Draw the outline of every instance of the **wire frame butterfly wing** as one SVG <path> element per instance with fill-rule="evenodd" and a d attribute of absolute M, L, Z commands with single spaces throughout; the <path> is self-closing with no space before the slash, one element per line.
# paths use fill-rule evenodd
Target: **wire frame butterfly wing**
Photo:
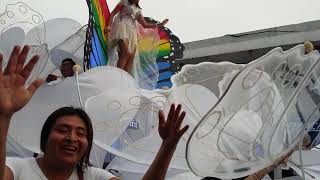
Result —
<path fill-rule="evenodd" d="M 307 86 L 307 92 L 308 94 L 306 98 L 305 96 L 305 101 L 310 101 L 308 102 L 307 102 L 309 106 L 318 107 L 318 113 L 320 113 L 320 92 L 318 88 L 319 86 L 320 88 L 320 83 L 319 78 L 313 75 L 310 79 L 310 81 L 308 85 Z M 308 133 L 309 136 L 311 141 L 309 145 L 308 144 L 308 148 L 313 148 L 320 144 L 320 117 L 316 116 L 314 116 L 316 122 L 309 128 Z M 300 107 L 304 105 L 304 104 L 301 103 L 299 107 L 299 103 L 297 106 L 298 113 L 300 118 L 302 122 L 305 122 L 305 120 L 303 112 L 300 111 Z"/>

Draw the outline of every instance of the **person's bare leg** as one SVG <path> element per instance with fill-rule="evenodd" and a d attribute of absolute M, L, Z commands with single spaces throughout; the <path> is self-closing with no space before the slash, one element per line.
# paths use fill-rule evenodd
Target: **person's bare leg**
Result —
<path fill-rule="evenodd" d="M 125 66 L 127 62 L 129 54 L 128 51 L 128 43 L 127 43 L 123 40 L 119 40 L 118 44 L 119 48 L 119 59 L 117 65 L 118 68 L 125 69 Z"/>
<path fill-rule="evenodd" d="M 136 47 L 137 49 L 136 45 L 133 50 L 131 50 L 133 51 L 129 53 L 128 57 L 127 62 L 124 69 L 126 69 L 124 70 L 130 73 L 132 69 L 133 63 L 136 53 Z"/>

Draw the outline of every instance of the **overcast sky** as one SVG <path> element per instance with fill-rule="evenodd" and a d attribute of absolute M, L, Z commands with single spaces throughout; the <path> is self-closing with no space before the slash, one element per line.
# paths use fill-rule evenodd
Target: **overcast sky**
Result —
<path fill-rule="evenodd" d="M 173 31 L 173 33 L 179 36 L 182 42 L 187 42 L 216 37 L 228 34 L 232 34 L 250 31 L 283 25 L 293 24 L 307 21 L 320 20 L 320 0 L 140 0 L 140 2 L 144 16 L 148 16 L 158 20 L 169 18 L 170 20 L 167 26 Z M 43 17 L 48 20 L 53 18 L 64 17 L 75 19 L 82 24 L 86 24 L 88 15 L 87 5 L 85 0 L 19 0 L 26 3 L 34 9 L 42 13 Z M 18 2 L 15 0 L 0 0 L 0 11 L 3 12 L 6 3 Z M 119 0 L 107 0 L 111 10 Z"/>

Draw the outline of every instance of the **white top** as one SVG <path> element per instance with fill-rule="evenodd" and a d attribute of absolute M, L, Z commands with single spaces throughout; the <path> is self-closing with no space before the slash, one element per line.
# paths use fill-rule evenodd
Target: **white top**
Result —
<path fill-rule="evenodd" d="M 140 8 L 138 8 L 135 4 L 131 4 L 127 1 L 129 0 L 121 0 L 119 4 L 119 5 L 123 6 L 123 7 L 119 13 L 120 15 L 120 20 L 129 24 L 130 25 L 135 26 L 135 20 L 140 16 L 138 15 L 142 15 Z"/>
<path fill-rule="evenodd" d="M 17 158 L 7 158 L 6 163 L 6 165 L 10 168 L 13 173 L 14 177 L 14 180 L 47 180 L 47 178 L 39 167 L 37 163 L 35 158 L 23 158 L 25 159 Z M 93 167 L 88 167 L 88 168 L 84 170 L 84 180 L 107 180 L 115 176 L 102 169 L 97 168 Z M 74 170 L 68 180 L 79 180 L 78 177 L 76 170 Z"/>

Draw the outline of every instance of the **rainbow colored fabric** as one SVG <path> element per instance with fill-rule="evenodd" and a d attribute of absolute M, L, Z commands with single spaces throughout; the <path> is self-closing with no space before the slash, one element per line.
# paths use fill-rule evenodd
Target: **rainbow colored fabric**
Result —
<path fill-rule="evenodd" d="M 165 87 L 170 88 L 172 85 L 171 79 L 170 79 L 173 74 L 180 70 L 183 65 L 183 63 L 178 64 L 176 61 L 178 59 L 182 59 L 185 48 L 180 41 L 180 39 L 171 32 L 171 30 L 166 27 L 158 27 L 158 34 L 160 39 L 158 44 L 157 47 L 159 51 L 157 57 L 157 63 L 159 71 L 159 76 L 157 86 L 160 89 Z M 159 22 L 149 17 L 145 17 L 145 20 L 150 23 L 156 23 Z"/>
<path fill-rule="evenodd" d="M 154 49 L 158 49 L 157 62 L 159 73 L 157 88 L 169 87 L 169 89 L 172 85 L 170 80 L 171 76 L 178 71 L 182 67 L 174 62 L 177 59 L 181 59 L 183 56 L 184 47 L 177 36 L 174 35 L 167 27 L 161 27 L 157 29 L 160 40 L 159 39 L 158 44 L 152 44 L 153 47 L 149 47 L 148 36 L 145 36 L 146 39 L 139 42 L 139 51 L 141 62 L 141 66 L 143 71 L 151 76 L 156 72 L 152 71 L 156 68 L 152 66 L 146 61 L 144 64 L 144 59 L 148 57 L 144 56 L 154 51 Z M 89 30 L 87 33 L 87 37 L 85 57 L 86 64 L 87 68 L 92 68 L 94 67 L 106 65 L 108 61 L 107 46 L 107 39 L 103 32 L 106 26 L 106 23 L 110 15 L 110 12 L 106 0 L 87 0 L 90 15 L 89 18 Z M 155 23 L 158 22 L 150 18 L 146 17 L 145 20 L 151 23 Z"/>
<path fill-rule="evenodd" d="M 105 0 L 91 0 L 88 4 L 90 11 L 90 16 L 93 16 L 91 20 L 93 21 L 93 27 L 91 37 L 91 51 L 89 61 L 89 68 L 93 68 L 93 67 L 106 65 L 108 60 L 107 51 L 107 39 L 104 33 L 103 33 L 106 26 L 106 23 L 110 15 L 110 12 L 107 4 Z"/>

